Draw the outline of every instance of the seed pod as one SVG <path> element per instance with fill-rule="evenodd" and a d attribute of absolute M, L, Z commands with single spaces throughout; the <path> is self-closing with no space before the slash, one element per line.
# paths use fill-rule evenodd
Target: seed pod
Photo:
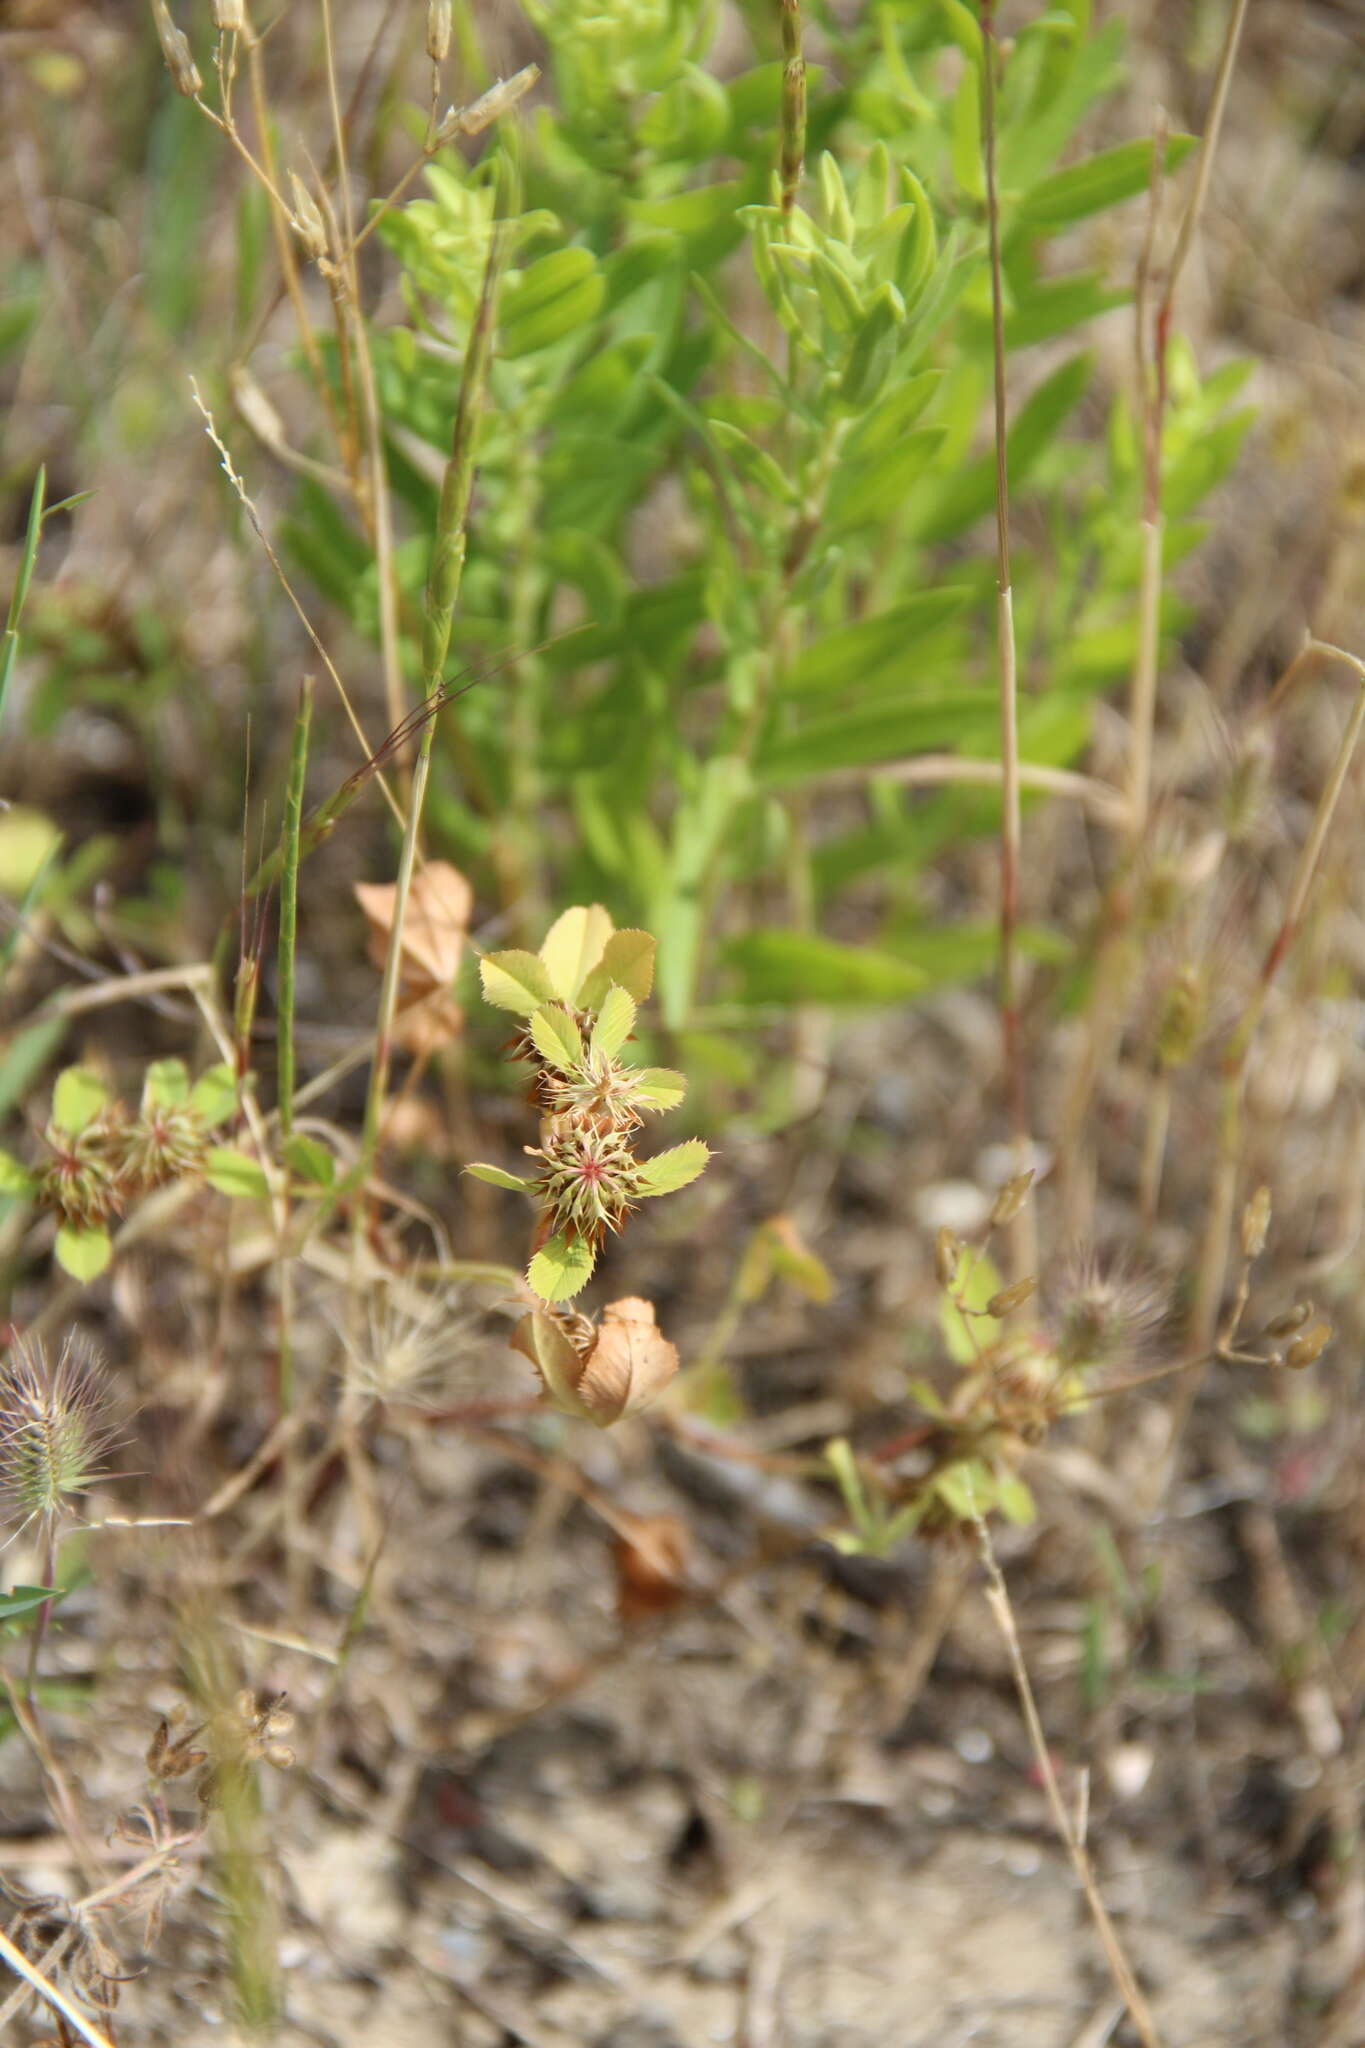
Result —
<path fill-rule="evenodd" d="M 440 124 L 436 137 L 437 143 L 445 144 L 457 134 L 474 135 L 482 132 L 504 113 L 510 110 L 540 78 L 540 67 L 531 63 L 506 80 L 499 80 L 467 107 L 448 109 Z"/>
<path fill-rule="evenodd" d="M 934 1257 L 935 1273 L 939 1284 L 945 1288 L 950 1287 L 956 1276 L 959 1266 L 962 1247 L 960 1241 L 946 1225 L 940 1228 L 936 1235 Z"/>
<path fill-rule="evenodd" d="M 1004 1318 L 1027 1302 L 1035 1292 L 1038 1284 L 1036 1276 L 1027 1276 L 992 1294 L 986 1305 L 986 1313 L 994 1319 Z"/>
<path fill-rule="evenodd" d="M 1290 1343 L 1284 1354 L 1284 1364 L 1292 1370 L 1301 1370 L 1315 1363 L 1333 1337 L 1334 1333 L 1331 1323 L 1321 1318 L 1314 1322 Z"/>
<path fill-rule="evenodd" d="M 1257 1259 L 1264 1250 L 1271 1214 L 1271 1197 L 1268 1187 L 1261 1185 L 1243 1209 L 1240 1226 L 1241 1247 L 1244 1257 L 1249 1260 Z"/>
<path fill-rule="evenodd" d="M 326 229 L 318 206 L 297 174 L 291 170 L 289 174 L 290 195 L 293 210 L 290 217 L 292 226 L 310 259 L 316 262 L 327 254 Z"/>
<path fill-rule="evenodd" d="M 1035 1176 L 1033 1168 L 1012 1177 L 1000 1190 L 991 1209 L 990 1220 L 992 1228 L 1001 1227 L 1013 1221 L 1024 1205 Z"/>
<path fill-rule="evenodd" d="M 1310 1299 L 1296 1304 L 1290 1309 L 1267 1324 L 1265 1333 L 1272 1338 L 1282 1338 L 1291 1336 L 1302 1329 L 1314 1312 L 1314 1306 Z"/>
<path fill-rule="evenodd" d="M 647 1406 L 678 1372 L 678 1353 L 657 1328 L 653 1303 L 637 1298 L 627 1298 L 607 1306 L 596 1329 L 583 1318 L 561 1319 L 540 1311 L 524 1318 L 512 1335 L 511 1344 L 536 1365 L 551 1405 L 605 1427 Z"/>
<path fill-rule="evenodd" d="M 444 62 L 449 49 L 452 27 L 452 11 L 451 0 L 428 0 L 426 39 L 427 54 L 433 63 L 438 65 Z"/>
<path fill-rule="evenodd" d="M 194 60 L 188 39 L 173 21 L 166 0 L 151 0 L 154 23 L 164 58 L 176 91 L 187 97 L 195 97 L 202 90 L 202 79 Z"/>
<path fill-rule="evenodd" d="M 242 33 L 247 29 L 244 0 L 213 0 L 213 17 L 216 28 L 222 33 Z"/>

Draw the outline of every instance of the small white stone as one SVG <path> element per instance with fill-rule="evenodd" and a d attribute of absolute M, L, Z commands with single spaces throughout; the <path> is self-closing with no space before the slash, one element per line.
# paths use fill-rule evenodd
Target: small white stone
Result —
<path fill-rule="evenodd" d="M 1138 1797 L 1147 1785 L 1155 1762 L 1154 1751 L 1147 1745 L 1136 1741 L 1116 1745 L 1106 1760 L 1107 1773 L 1115 1797 L 1125 1801 Z"/>
<path fill-rule="evenodd" d="M 979 1764 L 989 1761 L 994 1754 L 994 1743 L 988 1732 L 980 1727 L 969 1727 L 959 1732 L 954 1741 L 954 1748 L 965 1763 Z"/>
<path fill-rule="evenodd" d="M 913 1200 L 914 1217 L 922 1229 L 932 1232 L 945 1227 L 959 1235 L 971 1235 L 983 1226 L 989 1213 L 992 1197 L 972 1182 L 964 1180 L 950 1180 L 930 1184 L 916 1191 Z"/>

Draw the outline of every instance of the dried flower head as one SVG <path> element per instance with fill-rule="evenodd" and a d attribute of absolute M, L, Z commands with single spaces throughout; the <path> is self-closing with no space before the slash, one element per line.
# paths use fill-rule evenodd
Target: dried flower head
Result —
<path fill-rule="evenodd" d="M 104 1455 L 113 1441 L 109 1384 L 94 1347 L 82 1335 L 68 1335 L 54 1364 L 37 1339 L 18 1338 L 0 1367 L 0 1511 L 25 1523 L 37 1519 L 51 1523 L 65 1510 L 69 1498 L 86 1490 L 98 1476 Z"/>
<path fill-rule="evenodd" d="M 533 1362 L 540 1376 L 551 1405 L 605 1427 L 649 1405 L 676 1375 L 679 1363 L 677 1349 L 659 1330 L 652 1302 L 629 1296 L 604 1308 L 600 1326 L 581 1314 L 540 1312 L 525 1317 L 512 1334 L 510 1344 Z"/>
<path fill-rule="evenodd" d="M 343 1351 L 343 1371 L 347 1386 L 377 1402 L 400 1401 L 413 1404 L 439 1400 L 451 1393 L 452 1363 L 472 1325 L 460 1312 L 458 1291 L 446 1288 L 430 1294 L 396 1274 L 379 1282 L 368 1292 L 364 1325 L 336 1323 Z"/>

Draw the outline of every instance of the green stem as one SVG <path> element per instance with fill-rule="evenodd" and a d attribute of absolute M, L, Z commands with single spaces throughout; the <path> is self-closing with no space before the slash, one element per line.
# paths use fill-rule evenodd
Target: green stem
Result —
<path fill-rule="evenodd" d="M 443 477 L 426 597 L 422 657 L 427 704 L 440 695 L 465 556 L 467 523 L 483 400 L 492 348 L 501 239 L 496 221 L 490 237 L 479 302 L 466 350 L 448 460 Z M 403 930 L 430 767 L 435 720 L 428 716 L 423 723 L 396 883 L 393 921 L 381 988 L 376 1046 L 366 1104 L 360 1159 L 362 1183 L 367 1180 L 376 1158 L 391 1061 L 393 1028 L 401 974 Z"/>

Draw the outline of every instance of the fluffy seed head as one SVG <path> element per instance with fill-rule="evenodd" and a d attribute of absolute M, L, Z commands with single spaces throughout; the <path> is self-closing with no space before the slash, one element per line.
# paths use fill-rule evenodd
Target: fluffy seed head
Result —
<path fill-rule="evenodd" d="M 1093 1253 L 1083 1253 L 1074 1262 L 1061 1294 L 1057 1351 L 1058 1363 L 1068 1369 L 1118 1365 L 1130 1361 L 1145 1336 L 1161 1321 L 1167 1307 L 1162 1290 L 1151 1277 L 1133 1272 L 1120 1262 L 1106 1267 Z"/>
<path fill-rule="evenodd" d="M 0 1367 L 0 1511 L 9 1519 L 54 1521 L 65 1509 L 70 1497 L 86 1490 L 98 1476 L 104 1456 L 113 1440 L 110 1386 L 95 1349 L 84 1337 L 69 1334 L 54 1363 L 37 1339 L 17 1338 Z"/>

